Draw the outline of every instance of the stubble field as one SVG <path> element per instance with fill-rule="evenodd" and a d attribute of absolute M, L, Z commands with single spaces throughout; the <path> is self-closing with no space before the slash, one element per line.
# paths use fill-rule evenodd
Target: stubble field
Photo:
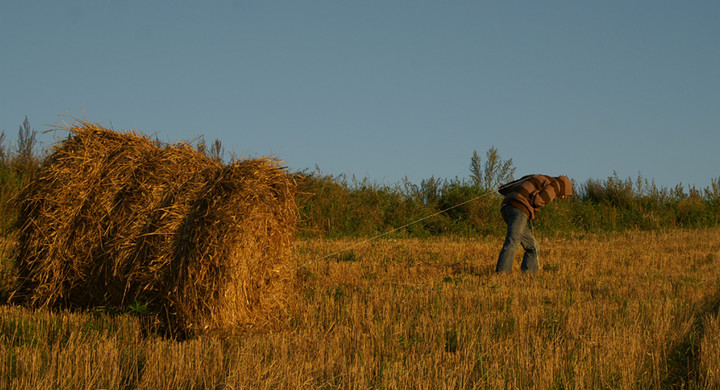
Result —
<path fill-rule="evenodd" d="M 379 240 L 363 243 L 359 240 L 308 239 L 296 241 L 295 298 L 284 324 L 269 330 L 249 330 L 229 338 L 205 336 L 180 342 L 144 332 L 144 316 L 132 313 L 31 311 L 16 306 L 0 306 L 0 388 L 54 389 L 99 388 L 182 389 L 303 388 L 720 388 L 720 230 L 676 230 L 672 231 L 544 237 L 538 232 L 541 270 L 534 278 L 520 274 L 518 256 L 511 275 L 498 277 L 492 273 L 502 240 L 496 237 Z M 12 242 L 2 241 L 2 296 L 6 296 L 12 273 L 6 253 Z"/>

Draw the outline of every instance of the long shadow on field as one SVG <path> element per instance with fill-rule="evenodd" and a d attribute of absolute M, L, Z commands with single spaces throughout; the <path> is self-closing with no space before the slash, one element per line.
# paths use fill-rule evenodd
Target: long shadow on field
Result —
<path fill-rule="evenodd" d="M 700 346 L 705 331 L 704 324 L 706 316 L 711 315 L 715 315 L 720 309 L 720 282 L 716 288 L 716 293 L 699 303 L 694 313 L 694 318 L 693 325 L 680 342 L 669 352 L 668 364 L 668 375 L 663 382 L 663 388 L 687 388 L 691 384 L 700 385 L 696 382 L 700 379 L 699 367 L 700 361 Z"/>

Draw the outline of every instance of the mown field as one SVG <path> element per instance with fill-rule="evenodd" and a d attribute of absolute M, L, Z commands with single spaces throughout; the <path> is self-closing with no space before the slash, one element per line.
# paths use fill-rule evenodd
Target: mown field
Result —
<path fill-rule="evenodd" d="M 720 229 L 548 236 L 539 233 L 541 270 L 535 278 L 520 274 L 518 257 L 512 275 L 499 277 L 492 273 L 502 241 L 498 237 L 409 239 L 385 239 L 364 243 L 359 240 L 306 239 L 297 241 L 296 295 L 286 323 L 272 330 L 246 331 L 230 338 L 205 336 L 179 342 L 144 331 L 144 316 L 133 313 L 29 311 L 20 307 L 0 305 L 0 388 L 39 389 L 107 389 L 373 388 L 720 388 Z M 13 273 L 6 253 L 11 241 L 2 241 L 1 295 L 6 298 Z M 352 249 L 317 259 L 356 244 Z"/>

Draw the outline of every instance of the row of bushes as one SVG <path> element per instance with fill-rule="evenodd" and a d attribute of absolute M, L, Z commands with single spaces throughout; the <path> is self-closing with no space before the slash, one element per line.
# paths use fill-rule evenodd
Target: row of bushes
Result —
<path fill-rule="evenodd" d="M 424 237 L 442 234 L 467 235 L 503 235 L 506 227 L 499 213 L 502 197 L 492 189 L 484 189 L 469 180 L 440 180 L 432 178 L 417 185 L 407 182 L 393 186 L 381 186 L 351 177 L 325 175 L 318 171 L 299 176 L 300 187 L 304 194 L 299 197 L 302 219 L 301 232 L 308 235 L 339 236 L 370 236 L 384 233 Z M 614 173 L 605 180 L 592 179 L 581 184 L 573 183 L 576 190 L 576 196 L 552 203 L 539 212 L 533 227 L 549 234 L 575 232 L 602 232 L 632 230 L 654 230 L 674 228 L 700 228 L 717 227 L 720 223 L 720 178 L 712 180 L 711 186 L 701 191 L 691 186 L 687 192 L 681 184 L 673 188 L 659 188 L 645 178 L 621 179 Z"/>
<path fill-rule="evenodd" d="M 498 210 L 503 199 L 490 187 L 500 180 L 507 180 L 513 174 L 512 160 L 503 161 L 494 147 L 488 150 L 484 173 L 476 152 L 470 165 L 471 179 L 439 179 L 432 177 L 417 184 L 405 181 L 395 185 L 379 185 L 368 180 L 343 175 L 335 176 L 322 173 L 319 169 L 295 174 L 300 192 L 297 198 L 301 214 L 299 230 L 301 236 L 345 237 L 385 235 L 424 237 L 439 235 L 503 235 L 506 228 Z M 710 186 L 701 190 L 691 187 L 658 188 L 655 183 L 641 177 L 622 179 L 614 173 L 605 180 L 592 179 L 580 184 L 573 182 L 576 196 L 548 205 L 538 215 L 533 227 L 547 233 L 623 231 L 636 229 L 649 230 L 676 228 L 700 228 L 715 227 L 720 224 L 720 178 L 713 179 Z M 0 134 L 0 232 L 4 233 L 11 228 L 15 215 L 11 199 L 39 168 L 42 158 L 36 150 L 36 131 L 31 129 L 26 117 L 19 130 L 17 147 L 8 149 L 4 142 L 4 133 Z M 221 158 L 222 147 L 218 140 L 208 149 L 200 139 L 198 149 L 216 158 Z"/>

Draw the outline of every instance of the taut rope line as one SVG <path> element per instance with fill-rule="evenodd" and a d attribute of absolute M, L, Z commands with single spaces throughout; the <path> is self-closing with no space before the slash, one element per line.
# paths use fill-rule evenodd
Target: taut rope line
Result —
<path fill-rule="evenodd" d="M 479 199 L 494 193 L 494 191 L 488 191 L 488 192 L 452 206 L 403 225 L 392 229 L 359 242 L 321 257 L 296 266 L 289 271 L 294 271 L 300 268 L 308 265 L 331 257 L 343 252 L 354 248 L 392 233 L 423 221 L 430 218 Z"/>

